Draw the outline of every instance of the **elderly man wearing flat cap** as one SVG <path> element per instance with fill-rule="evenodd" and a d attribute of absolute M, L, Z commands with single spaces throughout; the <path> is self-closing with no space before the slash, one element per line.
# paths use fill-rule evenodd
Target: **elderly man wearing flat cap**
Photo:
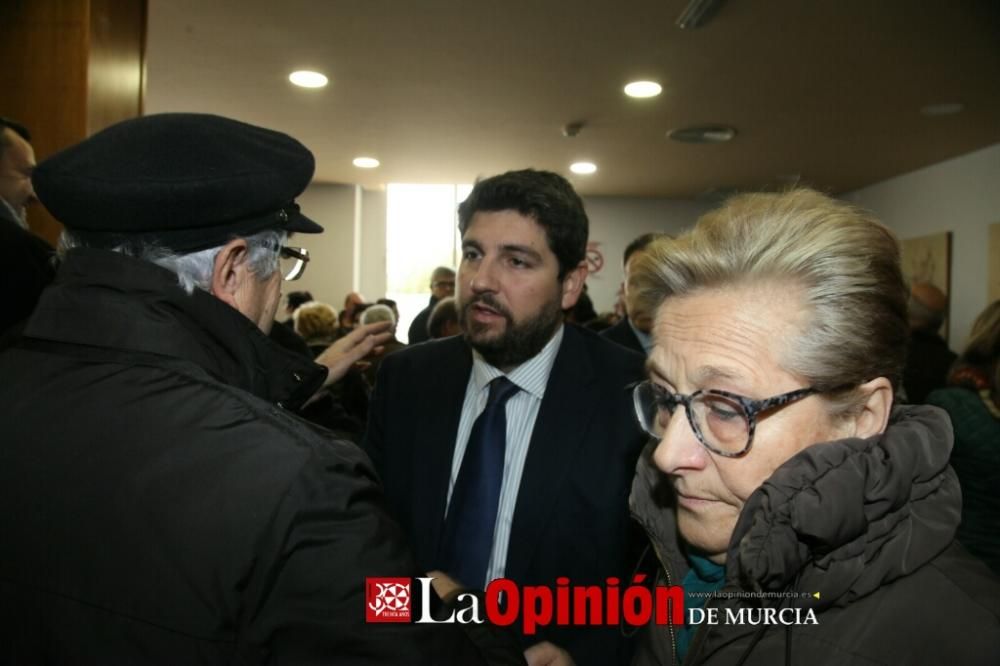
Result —
<path fill-rule="evenodd" d="M 61 267 L 16 346 L 0 355 L 0 535 L 0 663 L 180 664 L 231 663 L 411 663 L 426 656 L 414 624 L 365 624 L 365 576 L 407 576 L 415 573 L 400 531 L 386 515 L 375 476 L 365 454 L 290 413 L 379 342 L 378 326 L 359 329 L 316 365 L 272 344 L 265 334 L 273 321 L 282 281 L 300 273 L 307 254 L 287 246 L 289 234 L 321 232 L 293 203 L 313 176 L 313 155 L 287 135 L 218 117 L 193 114 L 165 114 L 122 122 L 42 162 L 33 175 L 38 198 L 65 226 Z"/>

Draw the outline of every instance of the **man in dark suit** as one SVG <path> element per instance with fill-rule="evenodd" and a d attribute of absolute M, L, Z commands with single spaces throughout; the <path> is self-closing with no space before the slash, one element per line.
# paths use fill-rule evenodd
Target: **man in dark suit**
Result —
<path fill-rule="evenodd" d="M 586 277 L 587 218 L 581 200 L 566 180 L 553 173 L 523 170 L 481 180 L 458 210 L 464 250 L 458 273 L 458 306 L 464 335 L 413 346 L 384 358 L 370 407 L 366 446 L 380 473 L 390 505 L 413 544 L 419 568 L 444 571 L 468 587 L 481 589 L 490 581 L 504 576 L 520 585 L 556 586 L 558 577 L 567 577 L 571 585 L 605 585 L 608 577 L 627 578 L 633 564 L 627 498 L 635 463 L 644 440 L 635 423 L 624 387 L 641 376 L 644 358 L 577 327 L 563 325 L 562 311 L 577 302 Z M 546 627 L 522 640 L 533 658 L 573 659 L 578 665 L 627 663 L 627 650 L 617 626 L 605 627 Z"/>
<path fill-rule="evenodd" d="M 647 233 L 633 240 L 625 249 L 623 260 L 624 277 L 622 287 L 626 316 L 615 325 L 601 332 L 600 335 L 616 343 L 646 356 L 652 347 L 651 329 L 653 321 L 652 313 L 642 313 L 638 308 L 634 300 L 630 300 L 628 283 L 630 268 L 652 242 L 667 235 L 660 233 Z"/>
<path fill-rule="evenodd" d="M 35 160 L 28 130 L 21 125 L 5 118 L 0 118 L 0 264 L 3 268 L 3 283 L 11 286 L 6 293 L 7 299 L 0 311 L 0 334 L 26 319 L 34 309 L 42 290 L 51 282 L 54 276 L 53 258 L 54 250 L 47 242 L 28 230 L 26 205 L 36 200 L 31 181 Z"/>
<path fill-rule="evenodd" d="M 430 284 L 431 293 L 429 304 L 413 320 L 408 330 L 408 344 L 414 344 L 426 341 L 431 338 L 428 328 L 428 322 L 434 308 L 439 301 L 453 296 L 455 288 L 455 273 L 451 268 L 440 266 L 433 271 Z"/>

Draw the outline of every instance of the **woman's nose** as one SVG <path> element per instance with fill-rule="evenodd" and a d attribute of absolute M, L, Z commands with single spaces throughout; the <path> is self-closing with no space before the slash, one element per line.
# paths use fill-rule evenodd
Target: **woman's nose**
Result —
<path fill-rule="evenodd" d="M 687 413 L 687 407 L 683 405 L 678 405 L 666 423 L 664 431 L 656 448 L 653 455 L 653 461 L 660 470 L 668 474 L 675 474 L 684 469 L 700 469 L 704 467 L 708 457 L 708 453 L 698 439 L 692 428 Z"/>

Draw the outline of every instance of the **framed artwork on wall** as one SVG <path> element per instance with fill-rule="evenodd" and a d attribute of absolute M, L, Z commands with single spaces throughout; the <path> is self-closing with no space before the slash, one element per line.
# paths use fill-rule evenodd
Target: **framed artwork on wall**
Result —
<path fill-rule="evenodd" d="M 901 240 L 901 254 L 903 275 L 908 284 L 923 282 L 933 284 L 948 296 L 950 289 L 951 232 L 943 232 L 935 234 Z M 946 318 L 939 332 L 944 339 L 948 341 L 948 319 Z"/>

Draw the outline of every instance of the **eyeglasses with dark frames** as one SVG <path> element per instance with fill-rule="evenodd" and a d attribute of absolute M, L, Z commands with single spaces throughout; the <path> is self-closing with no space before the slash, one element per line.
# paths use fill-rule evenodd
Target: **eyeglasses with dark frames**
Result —
<path fill-rule="evenodd" d="M 751 449 L 758 416 L 762 413 L 774 410 L 821 391 L 813 387 L 802 388 L 769 398 L 756 400 L 726 391 L 710 389 L 700 390 L 688 395 L 671 392 L 659 384 L 647 380 L 630 385 L 637 419 L 641 427 L 652 437 L 660 440 L 678 405 L 683 405 L 693 432 L 704 447 L 721 456 L 734 458 L 746 455 Z"/>

